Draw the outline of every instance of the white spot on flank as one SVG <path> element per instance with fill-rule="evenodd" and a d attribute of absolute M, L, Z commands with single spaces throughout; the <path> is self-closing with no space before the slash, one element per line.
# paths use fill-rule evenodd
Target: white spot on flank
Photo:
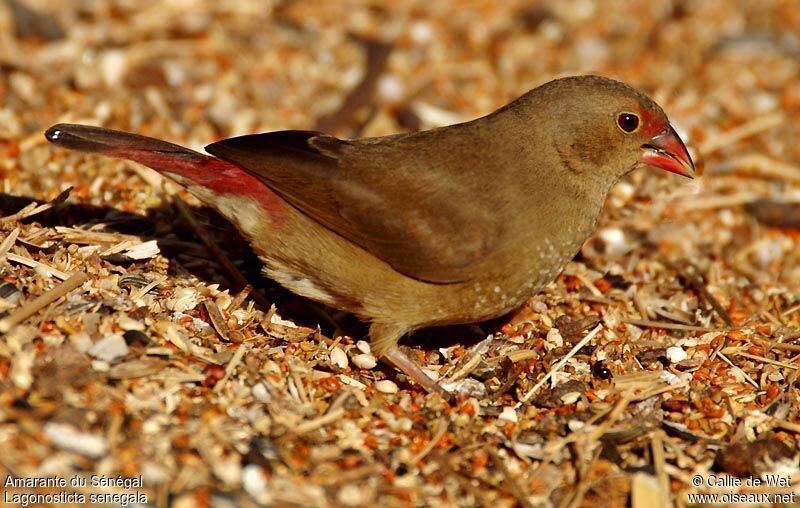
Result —
<path fill-rule="evenodd" d="M 329 304 L 333 304 L 334 300 L 333 296 L 310 280 L 293 274 L 283 266 L 277 263 L 273 262 L 269 266 L 265 266 L 264 271 L 266 275 L 293 292 L 300 295 L 319 302 Z"/>
<path fill-rule="evenodd" d="M 501 287 L 499 286 L 495 286 L 493 290 L 494 290 L 495 293 L 500 293 L 501 291 Z"/>

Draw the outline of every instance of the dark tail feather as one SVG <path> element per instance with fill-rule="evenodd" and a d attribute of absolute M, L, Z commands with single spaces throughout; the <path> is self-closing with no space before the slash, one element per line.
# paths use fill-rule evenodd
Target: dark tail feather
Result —
<path fill-rule="evenodd" d="M 172 177 L 186 177 L 193 181 L 197 180 L 197 170 L 208 165 L 214 166 L 217 159 L 172 143 L 136 134 L 98 127 L 74 124 L 58 124 L 49 128 L 45 133 L 45 137 L 51 142 L 63 148 L 125 159 L 140 163 L 161 172 L 170 172 Z"/>
<path fill-rule="evenodd" d="M 236 164 L 191 150 L 175 144 L 136 134 L 97 127 L 73 124 L 57 124 L 46 130 L 45 137 L 51 142 L 63 148 L 131 160 L 152 168 L 175 180 L 182 185 L 203 187 L 218 195 L 226 195 L 251 198 L 256 201 L 269 213 L 272 220 L 279 220 L 285 214 L 284 204 L 265 183 Z M 208 195 L 202 195 L 199 199 L 207 199 Z"/>
<path fill-rule="evenodd" d="M 203 155 L 178 145 L 153 138 L 131 133 L 98 127 L 74 124 L 56 124 L 45 131 L 45 136 L 50 142 L 62 147 L 73 150 L 117 156 L 120 151 L 126 152 L 131 151 L 159 152 L 185 155 L 194 154 L 201 156 Z"/>

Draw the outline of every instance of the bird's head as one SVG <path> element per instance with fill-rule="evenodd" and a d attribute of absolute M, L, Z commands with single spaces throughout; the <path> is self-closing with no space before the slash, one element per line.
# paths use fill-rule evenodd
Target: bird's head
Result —
<path fill-rule="evenodd" d="M 605 180 L 615 180 L 642 165 L 651 166 L 691 178 L 694 176 L 694 164 L 683 142 L 673 128 L 664 112 L 652 99 L 623 83 L 598 76 L 581 76 L 555 80 L 534 90 L 535 101 L 551 122 L 552 142 L 567 167 L 574 172 L 601 177 Z"/>

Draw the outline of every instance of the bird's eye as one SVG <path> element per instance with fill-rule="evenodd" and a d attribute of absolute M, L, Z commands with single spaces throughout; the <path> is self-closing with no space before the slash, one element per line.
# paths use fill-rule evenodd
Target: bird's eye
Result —
<path fill-rule="evenodd" d="M 624 132 L 629 134 L 635 132 L 639 129 L 640 125 L 640 120 L 639 116 L 634 113 L 627 112 L 623 112 L 618 114 L 617 119 L 617 123 L 620 129 Z"/>

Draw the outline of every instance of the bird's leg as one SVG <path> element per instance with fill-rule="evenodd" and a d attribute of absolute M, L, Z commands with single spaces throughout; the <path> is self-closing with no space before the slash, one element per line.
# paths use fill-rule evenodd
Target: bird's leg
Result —
<path fill-rule="evenodd" d="M 451 394 L 443 389 L 437 382 L 432 379 L 397 346 L 397 342 L 406 330 L 375 322 L 370 325 L 371 344 L 377 356 L 383 361 L 388 363 L 402 372 L 428 392 L 438 394 L 447 400 L 451 399 Z"/>
<path fill-rule="evenodd" d="M 421 386 L 427 391 L 431 393 L 437 393 L 446 399 L 450 398 L 451 394 L 443 389 L 437 382 L 432 379 L 417 365 L 395 345 L 380 357 L 382 359 L 401 371 Z"/>

